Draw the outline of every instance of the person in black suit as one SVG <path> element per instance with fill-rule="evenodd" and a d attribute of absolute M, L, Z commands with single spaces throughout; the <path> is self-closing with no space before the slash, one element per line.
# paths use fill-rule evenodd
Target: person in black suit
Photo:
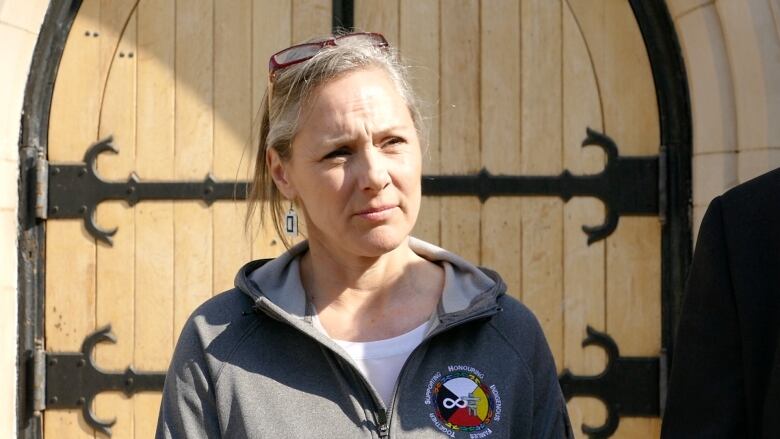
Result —
<path fill-rule="evenodd" d="M 702 222 L 690 272 L 675 345 L 670 385 L 662 427 L 663 438 L 780 438 L 780 263 L 780 168 L 731 189 L 711 202 Z"/>

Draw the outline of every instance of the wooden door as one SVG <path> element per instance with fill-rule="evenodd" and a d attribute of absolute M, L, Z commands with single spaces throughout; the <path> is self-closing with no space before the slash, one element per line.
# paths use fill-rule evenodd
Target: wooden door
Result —
<path fill-rule="evenodd" d="M 98 171 L 105 180 L 126 180 L 132 171 L 142 180 L 203 180 L 209 172 L 220 181 L 246 180 L 251 156 L 248 148 L 255 114 L 266 85 L 268 56 L 293 41 L 329 33 L 331 21 L 329 0 L 262 1 L 85 0 L 81 6 L 70 33 L 59 70 L 51 110 L 49 157 L 50 162 L 80 162 L 88 145 L 111 134 L 119 153 L 98 158 Z M 81 220 L 60 220 L 48 222 L 46 253 L 46 348 L 50 351 L 78 351 L 85 336 L 97 328 L 110 323 L 118 341 L 115 345 L 98 345 L 95 362 L 105 368 L 122 370 L 132 363 L 139 370 L 165 371 L 179 330 L 193 309 L 212 295 L 232 287 L 234 273 L 246 260 L 277 255 L 283 247 L 267 230 L 244 234 L 243 222 L 245 210 L 243 202 L 217 202 L 208 209 L 202 202 L 142 202 L 132 207 L 120 202 L 101 204 L 97 212 L 97 223 L 104 228 L 119 227 L 111 247 L 87 234 Z M 95 401 L 95 413 L 102 419 L 118 418 L 112 432 L 114 438 L 153 438 L 160 398 L 158 393 L 143 393 L 129 399 L 119 394 L 103 394 Z M 45 437 L 90 437 L 96 434 L 80 417 L 79 411 L 46 411 L 44 423 Z"/>
<path fill-rule="evenodd" d="M 642 36 L 628 1 L 472 0 L 356 0 L 355 26 L 384 33 L 413 67 L 414 84 L 426 102 L 431 135 L 423 174 L 474 174 L 485 168 L 493 174 L 526 175 L 557 175 L 566 169 L 576 174 L 596 174 L 604 167 L 605 159 L 600 149 L 580 147 L 588 126 L 614 138 L 622 155 L 658 155 L 659 124 L 653 76 Z M 661 349 L 661 226 L 657 218 L 621 218 L 614 234 L 589 246 L 580 226 L 601 224 L 605 207 L 596 199 L 576 198 L 566 203 L 557 198 L 490 198 L 484 203 L 473 197 L 424 198 L 416 233 L 423 238 L 501 273 L 511 293 L 531 308 L 541 322 L 560 371 L 565 367 L 580 375 L 596 375 L 604 369 L 606 358 L 600 349 L 582 347 L 588 325 L 612 335 L 623 356 L 657 356 Z M 575 432 L 581 435 L 580 424 L 602 425 L 606 413 L 602 404 L 590 398 L 574 398 L 568 405 Z M 657 437 L 661 432 L 658 418 L 622 418 L 615 437 Z"/>
<path fill-rule="evenodd" d="M 627 1 L 493 0 L 489 1 L 355 0 L 355 25 L 360 29 L 383 32 L 413 67 L 414 83 L 423 98 L 429 133 L 424 174 L 473 174 L 484 168 L 495 174 L 556 175 L 566 168 L 574 173 L 597 173 L 605 165 L 602 152 L 579 147 L 587 126 L 606 133 L 616 141 L 623 155 L 658 154 L 658 112 L 650 67 L 641 36 Z M 88 145 L 111 134 L 119 153 L 98 158 L 98 171 L 105 180 L 126 180 L 133 171 L 143 180 L 203 180 L 209 173 L 221 181 L 246 180 L 251 156 L 252 129 L 266 81 L 268 55 L 296 41 L 330 32 L 332 2 L 325 0 L 85 0 L 80 8 L 63 53 L 51 108 L 48 155 L 50 162 L 81 162 Z M 165 370 L 180 329 L 190 312 L 208 297 L 230 287 L 236 270 L 247 260 L 276 255 L 283 249 L 270 230 L 243 231 L 244 203 L 223 200 L 209 207 L 200 202 L 156 201 L 129 206 L 122 202 L 100 204 L 96 220 L 103 228 L 119 227 L 111 246 L 93 239 L 80 220 L 48 221 L 46 233 L 46 350 L 78 351 L 85 335 L 109 323 L 119 342 L 96 348 L 96 363 L 107 369 Z M 604 208 L 597 200 L 576 198 L 566 203 L 557 198 L 490 198 L 483 204 L 475 197 L 425 197 L 416 235 L 501 272 L 512 294 L 531 307 L 541 322 L 559 367 L 584 375 L 599 374 L 606 362 L 601 350 L 581 348 L 587 324 L 612 335 L 624 355 L 657 356 L 661 348 L 660 225 L 656 218 L 621 218 L 614 234 L 589 246 L 580 226 L 603 222 Z M 117 418 L 112 437 L 152 437 L 160 401 L 157 392 L 127 398 L 118 393 L 101 395 L 94 404 L 98 418 Z M 45 411 L 44 434 L 48 437 L 90 437 L 96 434 L 75 411 Z M 573 399 L 568 407 L 577 433 L 582 422 L 599 426 L 606 412 L 597 401 Z M 652 418 L 622 418 L 616 437 L 658 437 L 659 421 Z"/>

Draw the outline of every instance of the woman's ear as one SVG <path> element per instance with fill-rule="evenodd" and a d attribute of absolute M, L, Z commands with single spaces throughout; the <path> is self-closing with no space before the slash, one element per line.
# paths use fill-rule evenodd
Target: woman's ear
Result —
<path fill-rule="evenodd" d="M 273 180 L 278 189 L 286 199 L 291 200 L 295 199 L 297 194 L 289 178 L 288 171 L 288 165 L 282 161 L 277 151 L 272 148 L 268 148 L 266 154 L 266 164 Z"/>

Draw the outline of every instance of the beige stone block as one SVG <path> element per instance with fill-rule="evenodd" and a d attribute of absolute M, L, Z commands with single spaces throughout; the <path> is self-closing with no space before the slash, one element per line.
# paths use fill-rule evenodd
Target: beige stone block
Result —
<path fill-rule="evenodd" d="M 707 153 L 732 151 L 736 149 L 737 133 L 735 108 L 729 62 L 717 13 L 713 6 L 705 6 L 689 13 L 680 18 L 676 23 L 684 56 L 689 82 L 693 121 L 693 143 L 694 153 Z"/>
<path fill-rule="evenodd" d="M 6 0 L 0 4 L 0 22 L 7 23 L 26 30 L 35 34 L 39 33 L 49 2 L 48 0 Z"/>
<path fill-rule="evenodd" d="M 760 175 L 780 167 L 780 147 L 757 150 L 740 150 L 738 156 L 738 177 L 740 183 L 745 182 Z"/>
<path fill-rule="evenodd" d="M 0 352 L 4 353 L 0 357 L 0 388 L 4 389 L 0 394 L 0 407 L 4 407 L 0 412 L 0 437 L 7 438 L 12 438 L 16 437 L 15 427 L 16 423 L 16 381 L 17 377 L 16 364 L 17 330 L 17 297 L 15 287 L 0 287 Z"/>
<path fill-rule="evenodd" d="M 709 154 L 693 155 L 693 202 L 694 206 L 706 206 L 712 199 L 738 183 L 737 172 L 737 158 L 735 153 L 715 153 Z"/>
<path fill-rule="evenodd" d="M 18 169 L 17 162 L 9 160 L 0 160 L 0 209 L 13 209 L 17 208 L 18 202 Z"/>
<path fill-rule="evenodd" d="M 683 15 L 691 12 L 695 9 L 714 2 L 714 0 L 667 0 L 667 6 L 671 15 L 673 19 L 676 19 Z"/>
<path fill-rule="evenodd" d="M 760 149 L 780 144 L 780 73 L 780 41 L 775 21 L 780 18 L 780 3 L 763 0 L 728 0 L 715 3 L 721 23 L 728 53 L 730 57 L 730 67 L 733 79 L 738 131 L 737 136 L 739 149 Z"/>
<path fill-rule="evenodd" d="M 0 212 L 0 288 L 10 288 L 15 289 L 17 285 L 17 250 L 16 246 L 17 240 L 17 219 L 15 210 L 3 209 Z"/>
<path fill-rule="evenodd" d="M 0 160 L 16 160 L 19 135 L 19 127 L 22 110 L 24 92 L 33 50 L 36 40 L 36 36 L 24 30 L 5 24 L 0 23 L 0 65 L 4 66 L 0 70 L 0 96 L 2 100 L 0 107 Z"/>

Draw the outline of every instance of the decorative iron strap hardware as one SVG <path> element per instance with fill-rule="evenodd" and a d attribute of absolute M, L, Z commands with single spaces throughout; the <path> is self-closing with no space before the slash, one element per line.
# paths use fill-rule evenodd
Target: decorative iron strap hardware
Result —
<path fill-rule="evenodd" d="M 599 174 L 587 175 L 573 175 L 567 169 L 557 176 L 522 176 L 492 175 L 484 167 L 479 174 L 471 176 L 423 176 L 423 193 L 427 195 L 477 195 L 482 202 L 493 196 L 559 196 L 564 202 L 573 197 L 594 197 L 599 199 L 605 204 L 606 216 L 604 223 L 597 226 L 582 226 L 583 231 L 588 235 L 589 244 L 605 238 L 616 229 L 619 217 L 625 215 L 659 215 L 659 161 L 657 156 L 643 157 L 619 157 L 617 145 L 610 137 L 587 128 L 587 136 L 582 143 L 583 148 L 590 145 L 599 146 L 604 150 L 607 159 L 604 169 Z"/>
<path fill-rule="evenodd" d="M 97 394 L 106 391 L 121 391 L 128 397 L 142 391 L 162 391 L 165 377 L 165 372 L 156 373 L 136 372 L 131 366 L 122 373 L 114 373 L 103 370 L 93 362 L 92 356 L 95 345 L 100 342 L 116 343 L 116 339 L 108 325 L 88 335 L 82 345 L 81 352 L 45 353 L 46 387 L 44 405 L 46 409 L 81 409 L 85 421 L 94 429 L 110 436 L 115 420 L 105 421 L 97 418 L 92 409 L 92 402 Z"/>
<path fill-rule="evenodd" d="M 108 391 L 121 391 L 128 397 L 142 391 L 162 391 L 166 372 L 136 372 L 131 366 L 122 373 L 105 371 L 93 362 L 92 355 L 95 346 L 100 342 L 116 343 L 116 339 L 108 325 L 88 335 L 82 345 L 81 352 L 54 353 L 42 352 L 43 364 L 36 365 L 36 369 L 45 369 L 45 381 L 40 386 L 46 400 L 34 403 L 37 410 L 68 409 L 80 408 L 86 423 L 96 430 L 110 436 L 115 420 L 105 421 L 97 418 L 91 408 L 95 395 Z M 602 400 L 607 408 L 607 418 L 604 424 L 598 427 L 583 425 L 582 430 L 591 438 L 609 437 L 618 428 L 620 416 L 658 416 L 660 412 L 659 377 L 659 357 L 620 357 L 617 345 L 609 335 L 599 332 L 588 326 L 587 331 L 588 335 L 582 346 L 599 345 L 607 352 L 608 360 L 605 370 L 597 376 L 576 376 L 566 370 L 558 377 L 566 401 L 576 396 L 591 396 Z"/>
<path fill-rule="evenodd" d="M 422 191 L 424 195 L 445 196 L 477 195 L 482 202 L 493 196 L 557 196 L 566 201 L 573 197 L 596 197 L 605 204 L 606 218 L 600 226 L 583 226 L 589 244 L 607 237 L 616 229 L 620 215 L 659 215 L 659 156 L 641 157 L 619 157 L 617 146 L 611 138 L 588 128 L 582 146 L 596 145 L 602 148 L 607 156 L 606 165 L 600 173 L 591 175 L 573 175 L 567 169 L 557 176 L 492 175 L 485 169 L 474 175 L 427 175 L 422 177 Z M 98 155 L 104 152 L 117 153 L 110 137 L 91 146 L 86 153 L 82 164 L 53 164 L 49 165 L 48 218 L 83 218 L 86 229 L 95 238 L 110 244 L 116 229 L 104 229 L 95 224 L 94 216 L 97 204 L 109 200 L 125 200 L 131 207 L 142 200 L 203 200 L 208 206 L 218 200 L 246 200 L 248 189 L 248 182 L 217 182 L 210 174 L 202 182 L 141 182 L 134 172 L 126 182 L 113 182 L 102 180 L 95 167 Z"/>
<path fill-rule="evenodd" d="M 607 408 L 607 417 L 603 425 L 596 427 L 583 424 L 582 431 L 591 438 L 605 438 L 610 436 L 616 431 L 621 416 L 660 416 L 660 357 L 621 357 L 616 343 L 611 337 L 588 326 L 586 339 L 582 342 L 583 347 L 593 345 L 600 346 L 607 354 L 607 366 L 598 376 L 575 376 L 567 369 L 558 377 L 561 388 L 567 401 L 576 396 L 590 396 L 601 400 Z"/>
<path fill-rule="evenodd" d="M 201 200 L 210 205 L 217 200 L 232 199 L 245 199 L 247 183 L 216 182 L 210 174 L 201 182 L 141 182 L 136 174 L 132 173 L 126 182 L 108 182 L 102 179 L 96 169 L 96 158 L 103 152 L 118 153 L 113 144 L 112 136 L 92 145 L 85 154 L 83 164 L 49 164 L 48 218 L 83 218 L 85 226 L 89 233 L 99 240 L 111 244 L 111 237 L 117 232 L 117 228 L 106 230 L 96 225 L 94 219 L 95 211 L 99 203 L 109 200 L 124 200 L 131 206 L 143 200 Z"/>

